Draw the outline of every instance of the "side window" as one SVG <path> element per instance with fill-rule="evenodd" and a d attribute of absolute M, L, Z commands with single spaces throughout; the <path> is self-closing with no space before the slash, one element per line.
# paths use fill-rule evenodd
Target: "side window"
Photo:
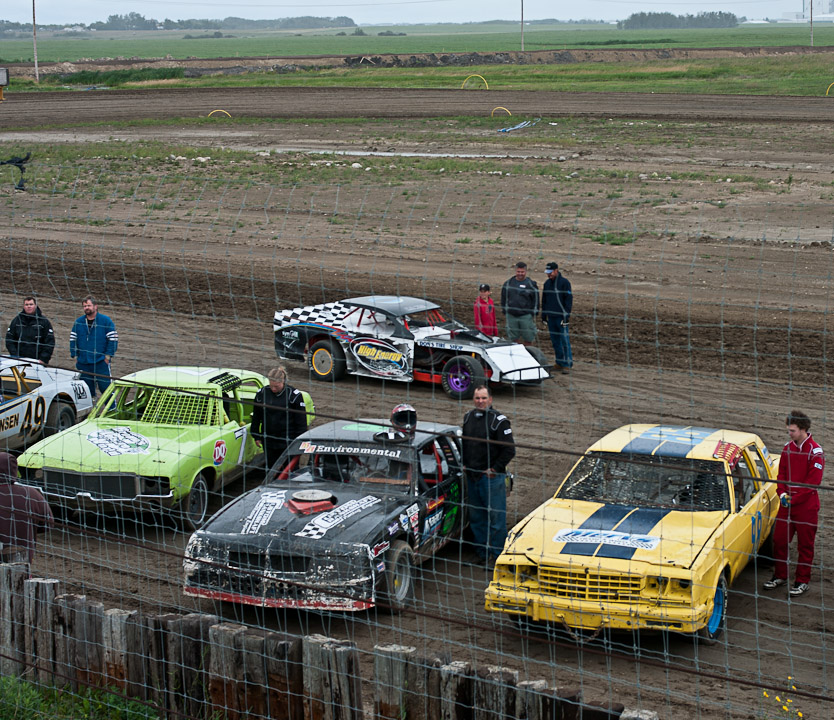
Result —
<path fill-rule="evenodd" d="M 745 453 L 750 460 L 752 465 L 756 471 L 756 475 L 763 480 L 767 480 L 768 476 L 765 464 L 760 454 L 755 446 L 751 445 L 745 449 Z"/>
<path fill-rule="evenodd" d="M 21 393 L 17 375 L 12 370 L 8 374 L 4 374 L 0 377 L 0 381 L 2 384 L 2 395 L 4 400 L 18 397 Z"/>
<path fill-rule="evenodd" d="M 739 457 L 738 463 L 733 471 L 733 484 L 736 503 L 736 511 L 738 511 L 746 505 L 752 499 L 754 492 L 754 475 L 744 454 Z"/>

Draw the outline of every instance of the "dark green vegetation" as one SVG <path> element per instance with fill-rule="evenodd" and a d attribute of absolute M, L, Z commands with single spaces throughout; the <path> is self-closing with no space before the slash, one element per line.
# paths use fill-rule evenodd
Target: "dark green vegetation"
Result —
<path fill-rule="evenodd" d="M 158 713 L 143 704 L 126 699 L 121 691 L 108 692 L 104 690 L 82 688 L 76 693 L 44 688 L 13 677 L 0 677 L 0 720 L 34 720 L 38 718 L 52 718 L 56 720 L 74 720 L 79 717 L 88 720 L 148 720 L 159 717 Z"/>

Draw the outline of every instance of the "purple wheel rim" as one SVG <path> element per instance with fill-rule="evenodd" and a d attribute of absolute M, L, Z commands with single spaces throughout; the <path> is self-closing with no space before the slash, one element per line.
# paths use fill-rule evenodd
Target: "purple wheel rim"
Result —
<path fill-rule="evenodd" d="M 471 375 L 468 370 L 463 367 L 459 364 L 455 364 L 450 370 L 449 375 L 449 385 L 452 390 L 456 392 L 465 392 L 469 387 L 472 381 Z"/>

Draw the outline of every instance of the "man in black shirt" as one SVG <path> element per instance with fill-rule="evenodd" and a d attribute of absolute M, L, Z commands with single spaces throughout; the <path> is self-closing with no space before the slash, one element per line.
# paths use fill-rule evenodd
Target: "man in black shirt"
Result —
<path fill-rule="evenodd" d="M 34 297 L 30 295 L 24 299 L 23 309 L 12 321 L 6 332 L 6 346 L 10 356 L 38 360 L 46 366 L 52 357 L 55 343 L 53 329 L 50 322 L 41 312 Z"/>
<path fill-rule="evenodd" d="M 488 564 L 494 561 L 502 550 L 507 533 L 506 516 L 506 466 L 516 456 L 511 426 L 507 417 L 492 408 L 492 394 L 488 387 L 480 386 L 475 389 L 473 399 L 475 407 L 466 414 L 463 424 L 463 459 L 467 480 L 467 506 L 469 514 L 469 525 L 474 538 L 476 552 L 481 560 Z"/>
<path fill-rule="evenodd" d="M 256 444 L 264 449 L 267 469 L 271 468 L 290 443 L 307 429 L 307 417 L 304 399 L 300 391 L 286 383 L 287 375 L 285 368 L 277 366 L 268 372 L 269 385 L 259 390 L 254 399 L 255 406 L 252 415 L 252 431 Z"/>

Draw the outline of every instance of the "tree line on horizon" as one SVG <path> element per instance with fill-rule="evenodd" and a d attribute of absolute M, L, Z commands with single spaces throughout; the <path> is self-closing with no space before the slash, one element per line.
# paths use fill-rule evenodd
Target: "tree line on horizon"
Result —
<path fill-rule="evenodd" d="M 114 30 L 147 31 L 162 29 L 171 30 L 284 30 L 356 27 L 356 23 L 349 17 L 318 17 L 306 16 L 266 20 L 253 20 L 236 17 L 228 17 L 222 20 L 214 19 L 159 20 L 145 17 L 138 13 L 133 12 L 123 15 L 110 15 L 106 21 L 99 21 L 88 24 L 80 23 L 38 24 L 38 28 L 44 30 L 60 30 L 66 27 L 76 27 L 91 30 Z M 0 38 L 20 32 L 30 32 L 31 24 L 0 20 Z"/>
<path fill-rule="evenodd" d="M 657 29 L 733 28 L 738 26 L 739 20 L 734 13 L 720 11 L 702 12 L 695 15 L 674 15 L 668 12 L 647 12 L 634 13 L 626 19 L 617 23 L 618 29 L 634 30 Z"/>

